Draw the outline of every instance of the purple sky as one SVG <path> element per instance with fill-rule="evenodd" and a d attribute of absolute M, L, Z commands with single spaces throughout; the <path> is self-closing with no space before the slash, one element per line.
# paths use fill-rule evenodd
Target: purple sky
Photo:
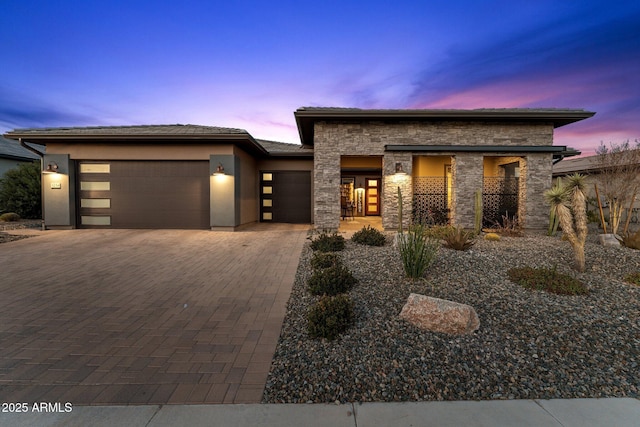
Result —
<path fill-rule="evenodd" d="M 640 1 L 542 0 L 479 1 L 475 0 L 385 1 L 317 1 L 111 0 L 3 1 L 0 7 L 0 43 L 3 61 L 0 70 L 0 132 L 29 127 L 186 123 L 244 128 L 257 138 L 299 143 L 292 111 L 302 106 L 381 108 L 478 108 L 533 107 L 580 108 L 597 112 L 593 118 L 557 130 L 555 144 L 573 146 L 588 154 L 602 142 L 640 139 Z"/>

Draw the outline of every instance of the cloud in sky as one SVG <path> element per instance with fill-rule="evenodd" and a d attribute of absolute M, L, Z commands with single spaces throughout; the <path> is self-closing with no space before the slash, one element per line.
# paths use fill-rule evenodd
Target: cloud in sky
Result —
<path fill-rule="evenodd" d="M 244 128 L 258 138 L 298 142 L 293 111 L 302 105 L 383 108 L 567 107 L 597 111 L 596 117 L 558 130 L 555 142 L 589 150 L 601 141 L 640 138 L 640 26 L 640 4 L 634 1 L 517 1 L 495 0 L 489 2 L 463 1 L 333 1 L 311 4 L 290 1 L 258 2 L 245 1 L 223 2 L 184 0 L 179 4 L 140 0 L 102 2 L 93 0 L 44 3 L 28 0 L 3 5 L 4 13 L 0 17 L 0 43 L 3 47 L 3 65 L 0 69 L 0 132 L 16 127 L 65 126 L 172 123 L 191 123 Z"/>

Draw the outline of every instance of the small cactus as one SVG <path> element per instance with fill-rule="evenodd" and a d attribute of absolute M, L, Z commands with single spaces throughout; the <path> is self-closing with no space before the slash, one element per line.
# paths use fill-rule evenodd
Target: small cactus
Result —
<path fill-rule="evenodd" d="M 484 238 L 485 240 L 492 241 L 500 241 L 501 238 L 499 234 L 495 233 L 487 233 Z"/>
<path fill-rule="evenodd" d="M 402 194 L 400 186 L 398 186 L 398 210 L 399 224 L 398 231 L 401 235 L 403 232 L 403 203 Z"/>
<path fill-rule="evenodd" d="M 476 234 L 480 234 L 481 229 L 482 225 L 483 210 L 482 203 L 482 192 L 479 188 L 475 193 L 475 218 L 474 226 L 475 224 L 474 230 Z"/>

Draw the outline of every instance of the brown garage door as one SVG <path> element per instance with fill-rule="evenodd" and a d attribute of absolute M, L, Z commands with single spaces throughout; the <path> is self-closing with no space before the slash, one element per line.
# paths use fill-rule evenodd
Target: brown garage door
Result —
<path fill-rule="evenodd" d="M 78 223 L 80 227 L 149 228 L 206 229 L 210 227 L 209 210 L 209 161 L 105 161 L 103 162 L 79 162 L 78 197 L 79 214 Z"/>
<path fill-rule="evenodd" d="M 261 221 L 266 222 L 299 223 L 311 223 L 311 172 L 307 171 L 261 171 Z"/>

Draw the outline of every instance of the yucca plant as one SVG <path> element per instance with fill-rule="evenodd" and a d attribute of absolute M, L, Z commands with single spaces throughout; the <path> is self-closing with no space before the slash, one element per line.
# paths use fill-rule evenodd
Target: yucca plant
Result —
<path fill-rule="evenodd" d="M 398 245 L 406 275 L 411 278 L 422 278 L 426 270 L 436 257 L 439 245 L 438 241 L 425 236 L 424 226 L 417 224 L 409 227 L 406 233 L 398 235 Z"/>
<path fill-rule="evenodd" d="M 586 203 L 586 197 L 584 193 L 585 183 L 585 176 L 577 173 L 567 177 L 566 185 L 560 178 L 554 187 L 544 193 L 546 199 L 556 213 L 559 223 L 562 228 L 564 234 L 570 243 L 574 253 L 575 270 L 584 272 L 585 268 L 585 261 L 584 248 L 588 231 L 587 226 Z"/>
<path fill-rule="evenodd" d="M 550 210 L 550 218 L 548 230 L 547 235 L 552 236 L 556 234 L 559 224 L 558 208 L 557 207 L 558 203 L 561 203 L 566 196 L 564 194 L 566 190 L 562 185 L 560 178 L 553 187 L 545 193 L 547 200 L 551 205 Z"/>

